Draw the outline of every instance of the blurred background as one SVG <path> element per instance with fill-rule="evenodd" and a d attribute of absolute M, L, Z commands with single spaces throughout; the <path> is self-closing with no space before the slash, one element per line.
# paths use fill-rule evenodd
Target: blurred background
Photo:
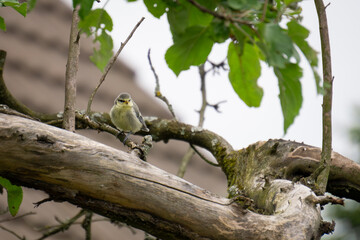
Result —
<path fill-rule="evenodd" d="M 197 126 L 199 116 L 197 112 L 201 105 L 200 80 L 197 67 L 193 67 L 178 77 L 167 67 L 164 57 L 166 50 L 173 44 L 166 16 L 156 20 L 147 10 L 142 1 L 130 3 L 123 0 L 94 3 L 94 7 L 101 7 L 106 3 L 105 8 L 113 19 L 114 27 L 112 34 L 116 51 L 142 16 L 145 19 L 121 54 L 117 63 L 111 70 L 107 78 L 94 99 L 92 110 L 99 111 L 109 111 L 117 94 L 123 91 L 130 92 L 145 116 L 171 117 L 164 103 L 154 97 L 155 80 L 148 63 L 147 53 L 150 48 L 152 61 L 159 77 L 162 93 L 169 99 L 181 121 Z M 71 0 L 55 1 L 38 0 L 37 4 L 33 11 L 25 18 L 9 8 L 0 8 L 0 14 L 5 20 L 8 32 L 0 32 L 0 48 L 8 52 L 4 76 L 8 89 L 22 102 L 35 110 L 49 113 L 62 111 L 64 98 L 64 78 L 71 19 Z M 232 88 L 227 76 L 228 72 L 222 71 L 217 74 L 208 74 L 206 80 L 209 104 L 213 104 L 226 100 L 220 106 L 221 114 L 209 107 L 206 111 L 204 127 L 221 135 L 237 149 L 245 147 L 255 142 L 272 138 L 283 138 L 321 147 L 321 107 L 322 97 L 316 94 L 315 82 L 310 68 L 303 59 L 304 72 L 302 82 L 304 102 L 299 115 L 285 136 L 283 130 L 283 119 L 281 111 L 277 81 L 272 71 L 263 64 L 259 85 L 264 88 L 264 95 L 260 108 L 248 108 L 238 97 Z M 360 118 L 356 111 L 360 103 L 360 81 L 358 72 L 360 49 L 359 43 L 360 31 L 356 12 L 360 7 L 359 0 L 345 0 L 331 3 L 327 9 L 331 46 L 334 81 L 333 114 L 333 149 L 351 159 L 355 160 L 359 159 L 359 135 L 356 130 L 360 123 Z M 31 211 L 36 213 L 20 219 L 2 224 L 31 239 L 41 236 L 38 230 L 46 226 L 57 224 L 54 215 L 63 220 L 74 216 L 80 209 L 65 203 L 45 203 L 35 210 L 32 203 L 47 197 L 44 193 L 26 188 L 24 195 L 24 202 L 20 208 L 19 216 Z M 79 109 L 85 109 L 88 98 L 100 79 L 101 73 L 89 60 L 93 47 L 92 40 L 82 35 L 81 44 L 80 66 L 78 76 L 78 93 L 77 105 Z M 221 171 L 208 165 L 196 156 L 192 159 L 185 175 L 185 179 L 219 195 L 226 196 L 226 180 Z M 157 143 L 152 150 L 148 159 L 150 163 L 175 174 L 188 145 L 184 143 L 171 140 L 169 144 Z M 350 211 L 329 206 L 326 212 L 326 220 L 334 219 L 335 214 L 344 220 L 337 220 L 336 234 L 332 236 L 344 239 L 359 239 L 359 217 L 350 217 L 350 213 L 360 214 L 359 204 L 349 202 Z M 107 222 L 100 221 L 93 224 L 93 239 L 144 239 L 144 234 L 140 231 L 133 232 L 126 227 L 121 227 L 119 235 L 119 227 Z M 302 1 L 304 23 L 311 33 L 308 41 L 314 49 L 321 51 L 317 17 L 313 1 Z M 79 131 L 79 133 L 114 147 L 123 149 L 122 144 L 111 135 L 92 131 Z M 48 239 L 84 239 L 84 233 L 79 224 L 67 231 Z M 218 64 L 226 58 L 228 42 L 215 45 L 209 59 Z M 0 229 L 0 239 L 16 239 L 13 235 Z M 6 208 L 5 197 L 0 197 L 0 210 Z M 353 231 L 347 236 L 350 230 L 357 227 L 357 235 Z M 1 215 L 0 220 L 11 217 L 8 215 Z"/>

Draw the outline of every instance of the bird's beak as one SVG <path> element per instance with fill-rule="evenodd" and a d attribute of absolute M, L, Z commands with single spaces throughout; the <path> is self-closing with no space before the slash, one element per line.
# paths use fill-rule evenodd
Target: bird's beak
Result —
<path fill-rule="evenodd" d="M 130 103 L 128 102 L 130 101 L 126 100 L 123 102 L 127 105 Z"/>

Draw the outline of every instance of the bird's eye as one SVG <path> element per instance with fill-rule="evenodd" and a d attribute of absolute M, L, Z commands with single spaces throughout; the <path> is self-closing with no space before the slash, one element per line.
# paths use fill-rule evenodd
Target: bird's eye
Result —
<path fill-rule="evenodd" d="M 125 100 L 120 99 L 117 101 L 121 102 L 125 102 Z"/>

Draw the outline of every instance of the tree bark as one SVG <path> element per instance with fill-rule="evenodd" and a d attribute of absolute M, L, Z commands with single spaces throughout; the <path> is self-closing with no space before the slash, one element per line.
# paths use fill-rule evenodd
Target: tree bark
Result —
<path fill-rule="evenodd" d="M 80 34 L 79 30 L 78 25 L 80 18 L 78 14 L 80 8 L 79 4 L 73 11 L 71 28 L 70 35 L 69 44 L 68 57 L 66 66 L 65 83 L 65 100 L 64 107 L 63 128 L 73 132 L 75 132 L 75 116 L 76 92 L 77 74 L 79 66 L 80 44 Z"/>
<path fill-rule="evenodd" d="M 244 198 L 240 196 L 232 199 L 217 196 L 186 181 L 153 166 L 131 155 L 70 132 L 35 121 L 5 114 L 0 114 L 0 138 L 2 142 L 0 146 L 0 175 L 9 179 L 14 183 L 46 191 L 53 199 L 66 201 L 108 217 L 122 221 L 164 239 L 319 239 L 321 235 L 319 228 L 321 221 L 320 208 L 316 202 L 317 198 L 309 188 L 287 180 L 275 179 L 268 182 L 251 181 L 247 183 L 253 193 L 262 193 L 262 207 L 268 215 L 261 214 L 245 209 L 240 203 Z"/>
<path fill-rule="evenodd" d="M 331 115 L 332 107 L 333 83 L 333 79 L 331 61 L 331 54 L 330 41 L 326 13 L 326 8 L 322 0 L 314 0 L 315 4 L 319 21 L 319 30 L 321 42 L 323 68 L 324 92 L 322 108 L 323 128 L 322 148 L 321 159 L 321 165 L 319 170 L 322 169 L 319 173 L 314 173 L 313 175 L 320 190 L 320 192 L 325 193 L 326 188 L 328 180 L 328 176 L 330 171 L 332 146 L 332 119 Z"/>

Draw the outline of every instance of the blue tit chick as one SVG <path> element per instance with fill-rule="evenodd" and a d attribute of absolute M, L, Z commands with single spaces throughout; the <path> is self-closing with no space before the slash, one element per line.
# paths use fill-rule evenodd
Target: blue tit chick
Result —
<path fill-rule="evenodd" d="M 123 141 L 124 144 L 129 135 L 137 132 L 141 130 L 148 132 L 149 130 L 146 125 L 137 105 L 132 99 L 129 93 L 119 93 L 119 96 L 115 99 L 114 104 L 110 111 L 110 117 L 112 122 L 116 127 L 118 129 L 124 132 L 128 133 Z"/>

